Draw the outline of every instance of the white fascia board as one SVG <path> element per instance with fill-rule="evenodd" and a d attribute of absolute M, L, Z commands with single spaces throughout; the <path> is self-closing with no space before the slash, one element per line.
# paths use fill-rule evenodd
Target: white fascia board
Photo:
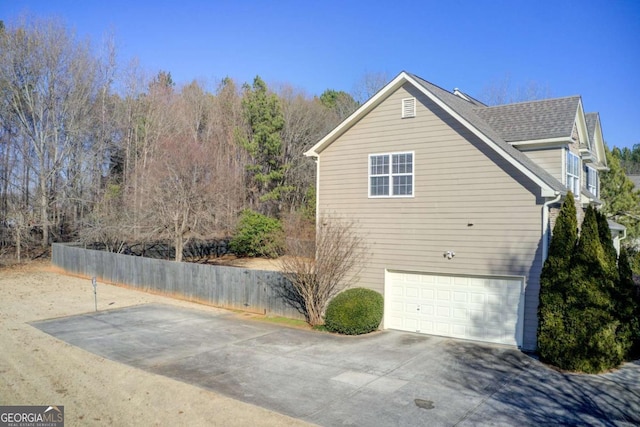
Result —
<path fill-rule="evenodd" d="M 509 142 L 510 145 L 519 148 L 528 148 L 534 146 L 543 146 L 546 148 L 554 147 L 555 146 L 559 147 L 565 144 L 573 142 L 570 137 L 557 137 L 555 138 L 548 138 L 533 140 L 529 140 Z"/>
<path fill-rule="evenodd" d="M 310 149 L 304 153 L 305 156 L 312 157 L 317 157 L 324 148 L 330 144 L 338 137 L 348 129 L 356 122 L 370 111 L 383 99 L 390 93 L 403 85 L 407 81 L 408 75 L 403 71 L 389 83 L 355 111 L 347 118 L 317 143 Z M 415 86 L 417 82 L 412 82 Z"/>
<path fill-rule="evenodd" d="M 541 187 L 541 196 L 546 197 L 552 197 L 556 192 L 547 184 L 535 174 L 526 168 L 519 162 L 501 148 L 491 139 L 486 136 L 437 97 L 417 82 L 411 77 L 407 75 L 405 78 L 424 94 L 478 137 L 497 153 L 534 182 Z"/>
<path fill-rule="evenodd" d="M 588 136 L 588 132 L 586 124 L 585 114 L 582 105 L 582 100 L 580 97 L 578 107 L 576 113 L 576 117 L 574 121 L 577 125 L 577 128 L 580 142 L 584 143 L 586 145 L 591 149 L 591 143 Z"/>
<path fill-rule="evenodd" d="M 598 115 L 598 119 L 596 122 L 596 128 L 594 133 L 595 145 L 596 145 L 595 150 L 598 160 L 604 167 L 608 169 L 607 161 L 605 152 L 604 143 L 604 139 L 601 124 Z"/>

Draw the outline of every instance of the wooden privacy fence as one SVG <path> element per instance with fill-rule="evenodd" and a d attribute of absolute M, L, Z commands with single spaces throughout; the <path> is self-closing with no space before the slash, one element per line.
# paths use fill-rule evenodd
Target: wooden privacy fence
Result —
<path fill-rule="evenodd" d="M 300 309 L 290 283 L 281 273 L 274 271 L 255 270 L 233 267 L 217 266 L 153 259 L 94 250 L 85 249 L 72 244 L 53 243 L 52 248 L 52 264 L 66 272 L 87 277 L 94 277 L 103 282 L 122 285 L 222 307 L 242 310 L 256 313 L 304 319 L 303 313 Z"/>

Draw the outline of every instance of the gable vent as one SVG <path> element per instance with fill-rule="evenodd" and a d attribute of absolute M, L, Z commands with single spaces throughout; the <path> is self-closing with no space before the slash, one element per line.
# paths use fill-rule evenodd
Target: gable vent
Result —
<path fill-rule="evenodd" d="M 402 118 L 408 118 L 415 117 L 416 115 L 416 99 L 414 98 L 404 98 L 406 99 L 402 99 Z"/>

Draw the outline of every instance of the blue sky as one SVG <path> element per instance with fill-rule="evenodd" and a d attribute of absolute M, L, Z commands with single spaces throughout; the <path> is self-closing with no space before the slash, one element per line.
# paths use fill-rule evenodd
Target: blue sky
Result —
<path fill-rule="evenodd" d="M 40 17 L 59 17 L 81 37 L 89 37 L 97 46 L 108 32 L 115 35 L 121 66 L 125 66 L 133 56 L 139 58 L 140 65 L 151 74 L 161 70 L 169 71 L 178 84 L 200 78 L 212 84 L 228 75 L 239 82 L 250 82 L 257 74 L 269 83 L 288 83 L 317 96 L 328 88 L 350 92 L 363 74 L 386 72 L 391 78 L 404 69 L 447 89 L 458 88 L 477 97 L 489 86 L 509 78 L 514 89 L 531 81 L 548 88 L 553 96 L 582 95 L 585 110 L 600 112 L 605 137 L 609 146 L 630 147 L 640 141 L 640 0 L 576 1 L 507 1 L 497 0 L 383 1 L 241 1 L 184 0 L 180 1 L 0 0 L 0 19 L 9 24 L 25 12 Z"/>

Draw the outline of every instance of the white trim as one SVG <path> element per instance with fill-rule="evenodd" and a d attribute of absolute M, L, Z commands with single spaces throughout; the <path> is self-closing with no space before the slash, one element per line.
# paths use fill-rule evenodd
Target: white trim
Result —
<path fill-rule="evenodd" d="M 586 124 L 585 114 L 582 105 L 582 100 L 583 99 L 579 98 L 578 109 L 577 107 L 576 116 L 574 122 L 578 132 L 578 136 L 579 142 L 586 145 L 590 148 L 590 144 L 588 134 L 588 130 Z"/>
<path fill-rule="evenodd" d="M 590 192 L 594 195 L 599 198 L 600 197 L 599 192 L 599 175 L 597 169 L 594 168 L 587 164 L 583 165 L 587 170 L 585 176 L 585 186 L 586 190 Z M 595 190 L 591 190 L 590 186 L 589 185 L 589 177 L 593 174 L 595 174 Z M 590 168 L 591 172 L 589 170 Z"/>
<path fill-rule="evenodd" d="M 509 144 L 515 147 L 518 147 L 522 145 L 546 145 L 544 146 L 555 144 L 560 145 L 568 143 L 573 143 L 574 141 L 569 137 L 558 137 L 554 138 L 547 138 L 534 140 L 530 140 L 516 141 L 509 142 Z"/>
<path fill-rule="evenodd" d="M 367 176 L 368 198 L 374 199 L 403 198 L 411 198 L 415 197 L 415 175 L 416 169 L 415 165 L 416 161 L 415 151 L 396 151 L 394 152 L 385 152 L 368 154 L 367 163 L 367 167 L 368 171 Z M 393 155 L 411 154 L 412 158 L 412 170 L 411 174 L 412 180 L 411 194 L 403 195 L 393 195 L 393 177 L 394 175 L 392 171 L 393 163 Z M 389 179 L 389 194 L 385 195 L 371 195 L 371 158 L 378 156 L 389 156 L 389 171 L 388 175 Z M 397 176 L 407 176 L 410 174 L 394 174 Z"/>
<path fill-rule="evenodd" d="M 569 148 L 565 148 L 565 167 L 564 182 L 567 189 L 574 193 L 574 197 L 579 198 L 581 193 L 582 185 L 582 162 L 579 155 L 575 154 Z M 569 154 L 576 159 L 578 163 L 577 168 L 578 169 L 577 174 L 569 174 Z M 569 175 L 573 178 L 577 179 L 577 189 L 573 186 L 569 187 Z"/>

